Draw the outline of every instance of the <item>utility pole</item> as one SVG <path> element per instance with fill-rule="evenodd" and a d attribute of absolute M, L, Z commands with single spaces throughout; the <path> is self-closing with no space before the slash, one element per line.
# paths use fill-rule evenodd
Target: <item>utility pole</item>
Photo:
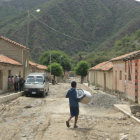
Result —
<path fill-rule="evenodd" d="M 28 9 L 27 14 L 27 30 L 26 41 L 26 45 L 28 48 L 29 42 L 29 26 L 30 14 Z"/>
<path fill-rule="evenodd" d="M 50 76 L 51 74 L 51 50 L 50 52 Z"/>
<path fill-rule="evenodd" d="M 26 39 L 26 47 L 28 47 L 29 43 L 29 22 L 30 18 L 29 9 L 27 12 L 27 26 Z M 27 71 L 28 59 L 27 57 L 25 61 L 23 61 L 24 67 L 23 72 L 23 76 L 25 79 L 25 74 Z M 27 55 L 27 52 L 26 53 Z"/>

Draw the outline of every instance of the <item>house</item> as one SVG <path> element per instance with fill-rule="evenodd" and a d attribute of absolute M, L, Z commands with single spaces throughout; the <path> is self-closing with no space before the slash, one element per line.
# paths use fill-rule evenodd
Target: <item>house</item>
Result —
<path fill-rule="evenodd" d="M 43 65 L 42 65 L 29 61 L 30 55 L 30 49 L 25 46 L 9 39 L 2 36 L 0 36 L 0 92 L 2 92 L 7 91 L 8 87 L 8 76 L 11 76 L 20 75 L 25 79 L 29 73 L 30 72 L 41 72 L 46 73 L 47 71 L 47 67 Z"/>
<path fill-rule="evenodd" d="M 113 90 L 117 92 L 124 93 L 126 97 L 132 100 L 137 103 L 140 103 L 140 49 L 139 51 L 135 51 L 118 57 L 111 59 L 111 61 L 113 64 Z"/>
<path fill-rule="evenodd" d="M 31 61 L 29 61 L 29 72 L 40 72 L 47 73 L 47 66 L 38 64 Z"/>
<path fill-rule="evenodd" d="M 91 82 L 93 84 L 101 87 L 105 90 L 112 90 L 113 88 L 113 83 L 112 85 L 113 81 L 113 66 L 112 62 L 106 61 L 107 62 L 103 62 L 89 69 L 89 78 L 90 84 Z"/>
<path fill-rule="evenodd" d="M 7 91 L 8 87 L 8 76 L 13 76 L 11 75 L 15 76 L 17 74 L 21 75 L 22 77 L 23 75 L 22 76 L 23 72 L 23 65 L 20 63 L 6 56 L 2 55 L 0 55 L 0 93 L 6 91 Z"/>
<path fill-rule="evenodd" d="M 30 52 L 29 48 L 27 48 L 27 47 L 16 42 L 2 36 L 0 36 L 0 54 L 2 54 L 22 64 L 23 69 L 22 74 L 24 78 L 26 77 L 29 72 L 29 62 L 28 64 L 29 60 Z"/>

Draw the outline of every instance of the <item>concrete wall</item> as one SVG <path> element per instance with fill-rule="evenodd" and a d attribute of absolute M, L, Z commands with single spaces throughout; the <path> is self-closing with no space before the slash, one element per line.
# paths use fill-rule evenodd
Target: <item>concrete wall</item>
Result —
<path fill-rule="evenodd" d="M 124 92 L 125 92 L 124 84 L 125 82 L 125 62 L 121 61 L 117 62 L 113 62 L 113 88 L 115 91 Z M 122 74 L 122 79 L 120 79 L 120 71 Z"/>
<path fill-rule="evenodd" d="M 2 73 L 2 79 L 1 80 L 3 81 L 0 81 L 2 84 L 2 89 L 0 89 L 1 92 L 4 92 L 8 90 L 8 75 L 9 77 L 8 72 L 10 69 L 11 71 L 11 75 L 15 76 L 17 73 L 19 75 L 20 73 L 22 77 L 23 75 L 23 67 L 21 66 L 16 66 L 12 65 L 2 64 L 0 62 L 0 70 Z"/>
<path fill-rule="evenodd" d="M 106 88 L 110 90 L 113 90 L 113 71 L 112 70 L 104 73 L 106 73 Z"/>
<path fill-rule="evenodd" d="M 94 78 L 95 80 L 94 75 L 94 71 L 89 71 L 88 78 L 91 84 L 93 83 L 94 85 Z"/>
<path fill-rule="evenodd" d="M 90 82 L 90 83 L 95 85 L 98 84 L 97 81 L 98 77 L 97 79 L 97 71 L 91 70 L 93 71 L 89 71 L 88 78 Z"/>
<path fill-rule="evenodd" d="M 104 73 L 101 71 L 96 71 L 97 78 L 96 83 L 98 85 L 102 87 L 104 87 Z"/>
<path fill-rule="evenodd" d="M 92 83 L 101 87 L 105 89 L 107 89 L 112 90 L 113 88 L 113 71 L 95 71 L 91 70 L 93 71 L 89 71 L 89 79 L 90 83 Z"/>
<path fill-rule="evenodd" d="M 21 63 L 23 63 L 22 50 L 20 47 L 18 47 L 11 43 L 8 43 L 7 41 L 0 39 L 0 54 L 2 54 L 9 57 L 10 58 L 11 58 Z"/>

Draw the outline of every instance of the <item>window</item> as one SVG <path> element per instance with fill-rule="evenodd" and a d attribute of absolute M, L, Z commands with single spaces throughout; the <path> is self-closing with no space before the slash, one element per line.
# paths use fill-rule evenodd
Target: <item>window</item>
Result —
<path fill-rule="evenodd" d="M 27 83 L 31 83 L 29 84 L 34 83 L 43 83 L 44 81 L 42 76 L 28 76 L 26 82 Z"/>
<path fill-rule="evenodd" d="M 120 71 L 120 80 L 122 80 L 122 71 Z"/>

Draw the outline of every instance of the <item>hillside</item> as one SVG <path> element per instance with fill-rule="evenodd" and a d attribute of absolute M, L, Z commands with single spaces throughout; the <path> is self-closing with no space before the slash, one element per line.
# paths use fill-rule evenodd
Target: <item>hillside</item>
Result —
<path fill-rule="evenodd" d="M 0 17 L 0 34 L 26 45 L 27 25 L 27 10 L 29 9 L 31 14 L 38 18 L 38 20 L 32 16 L 30 16 L 29 27 L 29 46 L 31 49 L 32 58 L 37 61 L 40 53 L 46 50 L 61 50 L 67 53 L 72 56 L 80 51 L 84 52 L 101 51 L 105 52 L 110 50 L 113 45 L 114 41 L 119 39 L 125 35 L 134 32 L 140 28 L 140 4 L 132 0 L 116 0 L 118 1 L 110 0 L 75 0 L 39 0 L 13 0 L 6 2 L 2 2 L 5 0 L 0 0 Z M 45 25 L 41 23 L 42 22 L 52 27 L 62 33 L 68 34 L 68 35 L 85 40 L 87 40 L 87 42 L 72 39 L 62 35 L 52 30 Z M 34 10 L 38 8 L 42 9 L 40 13 L 36 13 Z"/>
<path fill-rule="evenodd" d="M 77 63 L 76 59 L 79 59 L 88 61 L 91 66 L 95 66 L 97 64 L 101 63 L 101 62 L 110 60 L 111 58 L 115 57 L 128 53 L 138 50 L 140 50 L 140 30 L 135 31 L 137 32 L 130 34 L 132 35 L 127 35 L 125 36 L 121 39 L 115 42 L 113 47 L 111 47 L 108 51 L 104 50 L 103 51 L 93 52 L 89 54 L 90 53 L 79 53 L 79 55 L 75 55 L 73 58 L 73 62 Z"/>

